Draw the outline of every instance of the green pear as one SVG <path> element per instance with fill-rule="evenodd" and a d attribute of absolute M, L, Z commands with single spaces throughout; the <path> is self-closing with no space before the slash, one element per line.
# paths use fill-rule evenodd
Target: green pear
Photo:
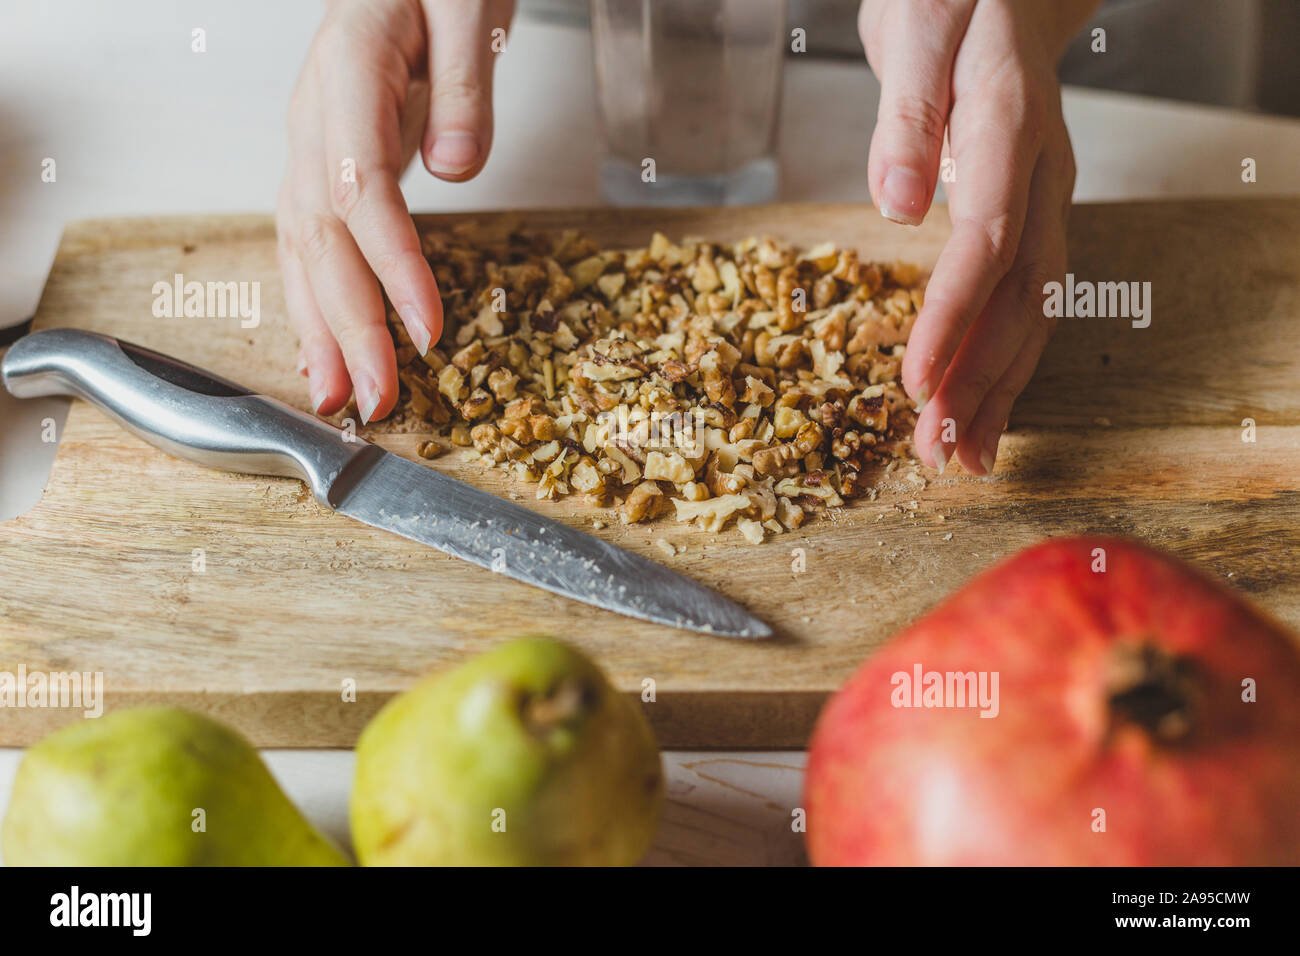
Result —
<path fill-rule="evenodd" d="M 142 708 L 119 711 L 61 729 L 27 750 L 20 764 L 0 836 L 6 865 L 67 866 L 348 866 L 346 858 L 298 812 L 274 780 L 254 748 L 236 732 L 205 717 L 173 708 Z"/>
<path fill-rule="evenodd" d="M 571 647 L 542 637 L 514 641 L 449 670 L 431 675 L 389 702 L 365 729 L 359 741 L 350 815 L 354 845 L 362 865 L 629 865 L 638 862 L 651 844 L 663 798 L 663 777 L 656 742 L 637 702 L 617 692 L 593 662 Z"/>

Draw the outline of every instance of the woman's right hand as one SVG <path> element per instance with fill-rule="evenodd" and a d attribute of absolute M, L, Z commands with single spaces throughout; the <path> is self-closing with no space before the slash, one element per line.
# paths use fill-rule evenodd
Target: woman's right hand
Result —
<path fill-rule="evenodd" d="M 331 5 L 313 42 L 289 105 L 289 162 L 276 210 L 277 244 L 289 315 L 301 342 L 299 370 L 309 376 L 311 404 L 318 414 L 330 415 L 342 408 L 353 391 L 363 423 L 383 417 L 394 407 L 398 393 L 395 351 L 386 324 L 381 285 L 418 350 L 426 352 L 443 330 L 439 293 L 399 186 L 399 177 L 418 148 L 428 172 L 449 182 L 466 181 L 482 168 L 492 143 L 492 71 L 514 8 L 513 0 L 339 0 Z"/>

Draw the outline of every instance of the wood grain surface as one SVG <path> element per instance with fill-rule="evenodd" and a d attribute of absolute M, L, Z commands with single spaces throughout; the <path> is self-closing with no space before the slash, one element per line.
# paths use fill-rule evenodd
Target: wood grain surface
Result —
<path fill-rule="evenodd" d="M 102 671 L 108 708 L 165 701 L 212 713 L 266 746 L 348 746 L 382 702 L 427 671 L 520 633 L 551 632 L 589 651 L 629 694 L 653 679 L 656 700 L 643 705 L 665 747 L 802 747 L 821 704 L 869 651 L 979 570 L 1043 537 L 1092 532 L 1133 534 L 1191 559 L 1241 588 L 1289 624 L 1300 624 L 1300 388 L 1300 201 L 1260 200 L 1076 206 L 1071 223 L 1071 269 L 1080 280 L 1152 282 L 1152 325 L 1137 330 L 1125 319 L 1064 319 L 1012 420 L 995 475 L 984 480 L 953 470 L 918 487 L 897 473 L 885 477 L 878 496 L 755 547 L 733 530 L 711 537 L 662 519 L 651 527 L 610 525 L 594 534 L 677 569 L 737 599 L 776 628 L 772 641 L 742 642 L 649 625 L 557 597 L 327 512 L 296 481 L 216 473 L 169 457 L 124 432 L 85 403 L 73 403 L 44 499 L 28 514 L 0 526 L 0 671 Z M 186 359 L 306 409 L 306 381 L 295 374 L 296 339 L 286 324 L 270 219 L 252 216 L 86 221 L 68 226 L 38 311 L 35 327 L 74 326 L 103 331 Z M 806 245 L 826 239 L 857 246 L 865 257 L 933 263 L 948 231 L 941 211 L 920 229 L 897 228 L 860 206 L 776 206 L 662 211 L 592 210 L 418 217 L 423 225 L 509 215 L 527 229 L 582 228 L 604 242 L 641 245 L 653 230 L 726 239 L 765 233 Z M 261 282 L 261 323 L 245 330 L 236 319 L 154 318 L 152 286 L 178 273 L 188 280 Z M 597 511 L 576 503 L 536 502 L 527 488 L 452 454 L 429 464 L 572 525 L 588 528 Z M 81 712 L 35 707 L 0 711 L 0 745 L 25 744 Z M 386 433 L 383 424 L 360 433 L 410 458 L 421 435 Z M 653 544 L 661 537 L 687 548 L 671 559 Z M 1246 418 L 1256 423 L 1255 442 L 1242 441 Z M 344 682 L 356 682 L 356 702 L 343 699 Z"/>

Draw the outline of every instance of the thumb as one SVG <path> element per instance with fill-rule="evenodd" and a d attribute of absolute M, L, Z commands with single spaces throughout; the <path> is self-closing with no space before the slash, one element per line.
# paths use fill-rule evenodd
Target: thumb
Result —
<path fill-rule="evenodd" d="M 953 63 L 974 5 L 970 1 L 953 3 L 893 3 L 874 9 L 871 17 L 865 3 L 859 25 L 871 65 L 881 84 L 879 111 L 870 149 L 868 176 L 872 198 L 885 218 L 911 225 L 919 225 L 930 207 L 938 174 L 944 136 L 951 105 L 951 83 Z"/>
<path fill-rule="evenodd" d="M 514 8 L 513 0 L 493 0 L 471 3 L 460 0 L 425 0 L 424 7 L 428 30 L 430 91 L 429 116 L 420 150 L 427 170 L 440 178 L 456 182 L 470 179 L 480 171 L 490 151 L 493 132 L 492 89 L 494 68 L 498 55 L 505 50 L 506 33 Z"/>

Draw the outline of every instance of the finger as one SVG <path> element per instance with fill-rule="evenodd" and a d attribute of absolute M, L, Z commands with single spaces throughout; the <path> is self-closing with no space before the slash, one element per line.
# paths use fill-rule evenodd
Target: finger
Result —
<path fill-rule="evenodd" d="M 1026 318 L 1014 307 L 1008 308 L 1001 291 L 1013 281 L 1014 271 L 995 294 L 966 337 L 935 394 L 918 416 L 914 434 L 916 447 L 921 458 L 942 473 L 966 437 L 967 428 L 987 393 L 1000 378 L 1023 345 L 1028 332 Z M 1036 280 L 1026 277 L 1026 283 Z"/>
<path fill-rule="evenodd" d="M 290 170 L 284 206 L 282 241 L 286 252 L 298 260 L 305 271 L 314 300 L 341 353 L 363 422 L 384 416 L 395 404 L 398 392 L 395 353 L 378 284 L 344 224 L 330 209 L 329 179 L 326 173 L 319 83 L 304 83 L 295 95 L 302 95 L 290 123 Z"/>
<path fill-rule="evenodd" d="M 1022 79 L 1000 80 L 1000 87 L 976 91 L 954 107 L 949 139 L 957 177 L 948 187 L 949 210 L 953 221 L 953 232 L 940 254 L 927 287 L 924 304 L 911 333 L 903 364 L 903 382 L 909 394 L 923 405 L 935 391 L 973 322 L 982 313 L 995 287 L 1015 263 L 1028 203 L 1030 182 L 1044 134 L 1018 87 Z"/>
<path fill-rule="evenodd" d="M 331 415 L 346 403 L 352 388 L 342 355 L 316 303 L 305 271 L 282 231 L 277 247 L 284 284 L 285 298 L 291 323 L 298 335 L 300 343 L 299 372 L 308 376 L 311 407 L 318 415 Z"/>
<path fill-rule="evenodd" d="M 919 449 L 928 449 L 934 465 L 940 469 L 954 454 L 971 473 L 985 474 L 984 454 L 987 442 L 995 442 L 1004 420 L 991 423 L 985 419 L 996 416 L 1000 408 L 1008 414 L 1011 403 L 1023 388 L 1050 330 L 1042 309 L 1044 286 L 1065 267 L 1064 232 L 1059 213 L 1064 170 L 1046 156 L 1037 165 L 1031 182 L 1029 209 L 1023 240 L 1012 269 L 998 285 L 989 302 L 964 339 L 933 398 L 918 417 L 915 440 Z M 1034 343 L 1028 373 L 1007 376 L 1029 343 Z M 992 403 L 983 420 L 976 417 L 987 401 Z M 1017 385 L 1008 396 L 1004 390 Z"/>
<path fill-rule="evenodd" d="M 859 24 L 868 58 L 882 86 L 879 107 L 869 155 L 868 177 L 872 197 L 884 218 L 915 226 L 923 220 L 933 198 L 951 102 L 953 61 L 974 7 L 973 0 L 954 3 L 910 2 L 863 6 Z"/>
<path fill-rule="evenodd" d="M 1012 406 L 1031 378 L 1052 331 L 1055 321 L 1040 317 L 1040 322 L 1036 325 L 1007 369 L 987 394 L 966 431 L 966 436 L 958 447 L 957 458 L 971 474 L 990 475 L 994 468 L 1002 434 L 1006 427 Z"/>
<path fill-rule="evenodd" d="M 514 3 L 497 0 L 468 4 L 460 0 L 442 0 L 424 4 L 429 36 L 430 115 L 421 151 L 428 171 L 444 180 L 460 182 L 471 178 L 482 168 L 490 150 L 493 133 L 492 89 L 494 65 L 513 12 Z"/>
<path fill-rule="evenodd" d="M 367 422 L 383 417 L 392 409 L 397 397 L 397 376 L 395 350 L 385 320 L 385 311 L 378 284 L 347 228 L 330 210 L 306 200 L 296 214 L 297 230 L 295 251 L 305 269 L 321 312 L 341 351 L 352 384 L 362 421 Z"/>
<path fill-rule="evenodd" d="M 1020 351 L 999 380 L 989 391 L 966 430 L 966 436 L 958 451 L 958 458 L 967 469 L 977 474 L 990 474 L 993 469 L 1002 435 L 1006 427 L 1013 404 L 1027 385 L 1056 324 L 1056 320 L 1043 314 L 1043 289 L 1034 290 L 1034 303 L 1025 307 L 1038 317 L 1031 321 L 1031 329 Z M 1046 281 L 1061 281 L 1068 262 L 1067 234 L 1066 229 L 1075 178 L 1075 165 L 1067 137 L 1065 144 L 1059 188 L 1064 201 L 1054 208 L 1046 197 L 1041 213 L 1047 223 L 1046 234 L 1039 240 L 1036 218 L 1032 213 L 1026 227 L 1026 239 L 1022 249 L 1041 245 L 1047 265 Z M 1053 208 L 1060 210 L 1056 222 L 1052 224 L 1050 213 Z"/>
<path fill-rule="evenodd" d="M 381 283 L 417 350 L 424 355 L 441 334 L 443 321 L 442 306 L 434 276 L 421 251 L 419 238 L 399 185 L 402 157 L 399 90 L 405 91 L 405 66 L 396 57 L 384 57 L 377 52 L 373 61 L 360 51 L 354 57 L 323 76 L 325 99 L 332 107 L 324 111 L 323 136 L 332 210 L 346 226 L 363 257 Z M 375 46 L 375 51 L 387 51 L 387 46 Z"/>

